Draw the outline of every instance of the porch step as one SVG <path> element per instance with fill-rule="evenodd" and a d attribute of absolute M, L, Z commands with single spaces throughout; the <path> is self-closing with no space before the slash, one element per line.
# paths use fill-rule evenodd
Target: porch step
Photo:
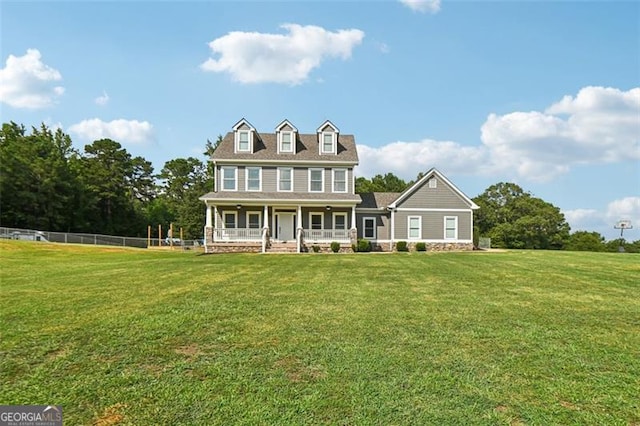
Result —
<path fill-rule="evenodd" d="M 285 242 L 287 243 L 279 242 L 271 242 L 271 246 L 267 250 L 267 252 L 274 253 L 297 253 L 297 246 L 296 242 Z"/>

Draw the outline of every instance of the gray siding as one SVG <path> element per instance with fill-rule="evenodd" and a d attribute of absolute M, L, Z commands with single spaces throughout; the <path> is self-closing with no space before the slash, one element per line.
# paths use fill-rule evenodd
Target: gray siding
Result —
<path fill-rule="evenodd" d="M 408 216 L 421 216 L 421 222 L 422 240 L 443 240 L 445 235 L 444 220 L 444 216 L 458 217 L 458 240 L 471 240 L 471 212 L 448 212 L 444 211 L 432 212 L 414 212 L 400 211 L 395 213 L 394 226 L 395 224 L 395 240 L 408 240 Z"/>
<path fill-rule="evenodd" d="M 250 130 L 250 127 L 245 123 L 244 123 L 237 129 L 240 130 Z"/>
<path fill-rule="evenodd" d="M 364 229 L 363 222 L 363 218 L 368 217 L 374 217 L 376 220 L 376 240 L 390 240 L 390 219 L 388 213 L 356 213 L 357 228 L 357 232 L 358 238 L 364 238 L 363 235 Z"/>
<path fill-rule="evenodd" d="M 279 129 L 281 131 L 291 131 L 292 129 L 292 127 L 288 124 L 286 124 Z"/>
<path fill-rule="evenodd" d="M 454 190 L 443 181 L 434 176 L 437 181 L 437 188 L 429 188 L 428 180 L 419 188 L 418 188 L 405 199 L 396 206 L 400 208 L 438 208 L 461 209 L 466 209 L 470 207 Z"/>

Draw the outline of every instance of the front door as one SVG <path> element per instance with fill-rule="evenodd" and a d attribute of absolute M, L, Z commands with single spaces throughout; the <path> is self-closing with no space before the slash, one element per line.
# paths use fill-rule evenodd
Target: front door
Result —
<path fill-rule="evenodd" d="M 294 240 L 295 233 L 294 230 L 294 219 L 295 215 L 292 213 L 278 213 L 278 239 L 283 241 L 287 241 Z"/>

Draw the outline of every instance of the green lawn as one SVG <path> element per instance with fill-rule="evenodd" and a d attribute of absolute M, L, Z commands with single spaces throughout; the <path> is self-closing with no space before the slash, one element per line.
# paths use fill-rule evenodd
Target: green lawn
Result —
<path fill-rule="evenodd" d="M 208 424 L 338 424 L 342 425 L 471 424 L 549 425 L 554 424 L 640 424 L 640 255 L 622 254 L 518 251 L 493 253 L 304 255 L 221 255 L 72 246 L 0 240 L 0 404 L 62 404 L 66 424 Z"/>

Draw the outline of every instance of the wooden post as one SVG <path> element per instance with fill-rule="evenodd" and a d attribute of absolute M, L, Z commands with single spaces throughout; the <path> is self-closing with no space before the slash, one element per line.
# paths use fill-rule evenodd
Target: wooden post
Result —
<path fill-rule="evenodd" d="M 161 245 L 162 226 L 160 223 L 158 226 L 158 247 L 162 246 Z"/>
<path fill-rule="evenodd" d="M 169 240 L 171 248 L 173 248 L 173 224 L 171 221 L 170 225 L 169 234 Z"/>
<path fill-rule="evenodd" d="M 151 225 L 148 225 L 148 247 L 151 247 Z"/>

